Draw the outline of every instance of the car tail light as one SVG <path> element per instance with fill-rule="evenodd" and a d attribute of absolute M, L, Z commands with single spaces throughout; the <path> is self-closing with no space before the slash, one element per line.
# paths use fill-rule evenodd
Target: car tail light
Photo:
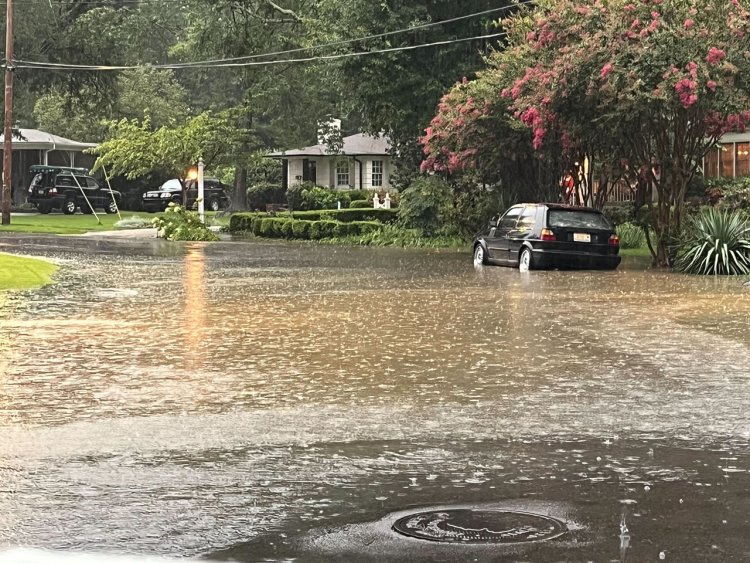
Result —
<path fill-rule="evenodd" d="M 549 229 L 545 228 L 541 230 L 541 232 L 540 237 L 542 241 L 556 241 L 556 238 L 554 232 Z"/>
<path fill-rule="evenodd" d="M 55 189 L 54 187 L 50 189 L 48 193 L 51 194 L 57 194 L 57 192 L 56 187 Z"/>
<path fill-rule="evenodd" d="M 620 240 L 618 236 L 614 234 L 609 237 L 608 244 L 611 246 L 619 246 L 620 244 Z"/>

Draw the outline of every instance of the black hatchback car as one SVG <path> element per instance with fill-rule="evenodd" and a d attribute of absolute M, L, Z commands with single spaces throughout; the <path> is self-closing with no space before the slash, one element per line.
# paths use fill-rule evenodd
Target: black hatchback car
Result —
<path fill-rule="evenodd" d="M 475 265 L 491 263 L 518 267 L 521 271 L 550 268 L 589 268 L 614 270 L 620 263 L 619 240 L 611 223 L 600 211 L 591 208 L 549 203 L 521 204 L 511 207 L 501 216 L 493 217 L 486 232 L 477 236 L 473 246 Z"/>

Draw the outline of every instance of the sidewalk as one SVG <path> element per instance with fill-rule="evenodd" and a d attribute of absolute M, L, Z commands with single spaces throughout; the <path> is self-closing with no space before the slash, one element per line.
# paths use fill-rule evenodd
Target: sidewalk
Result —
<path fill-rule="evenodd" d="M 118 238 L 130 239 L 139 238 L 157 238 L 157 228 L 143 228 L 141 229 L 124 229 L 105 231 L 94 231 L 72 236 L 93 237 Z"/>

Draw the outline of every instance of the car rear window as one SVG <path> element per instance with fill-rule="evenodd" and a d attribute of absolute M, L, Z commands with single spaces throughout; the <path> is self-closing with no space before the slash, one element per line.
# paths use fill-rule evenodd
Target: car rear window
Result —
<path fill-rule="evenodd" d="M 607 219 L 601 213 L 573 210 L 553 209 L 549 211 L 548 217 L 549 227 L 597 229 L 608 230 L 612 228 Z"/>

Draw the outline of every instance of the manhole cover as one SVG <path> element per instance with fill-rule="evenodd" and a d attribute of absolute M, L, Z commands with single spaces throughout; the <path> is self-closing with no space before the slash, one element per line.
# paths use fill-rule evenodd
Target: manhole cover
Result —
<path fill-rule="evenodd" d="M 548 516 L 522 512 L 491 510 L 454 509 L 450 510 L 422 512 L 401 518 L 394 523 L 393 529 L 402 534 L 416 538 L 441 542 L 470 544 L 475 543 L 512 543 L 548 540 L 558 537 L 567 531 L 565 524 Z"/>

